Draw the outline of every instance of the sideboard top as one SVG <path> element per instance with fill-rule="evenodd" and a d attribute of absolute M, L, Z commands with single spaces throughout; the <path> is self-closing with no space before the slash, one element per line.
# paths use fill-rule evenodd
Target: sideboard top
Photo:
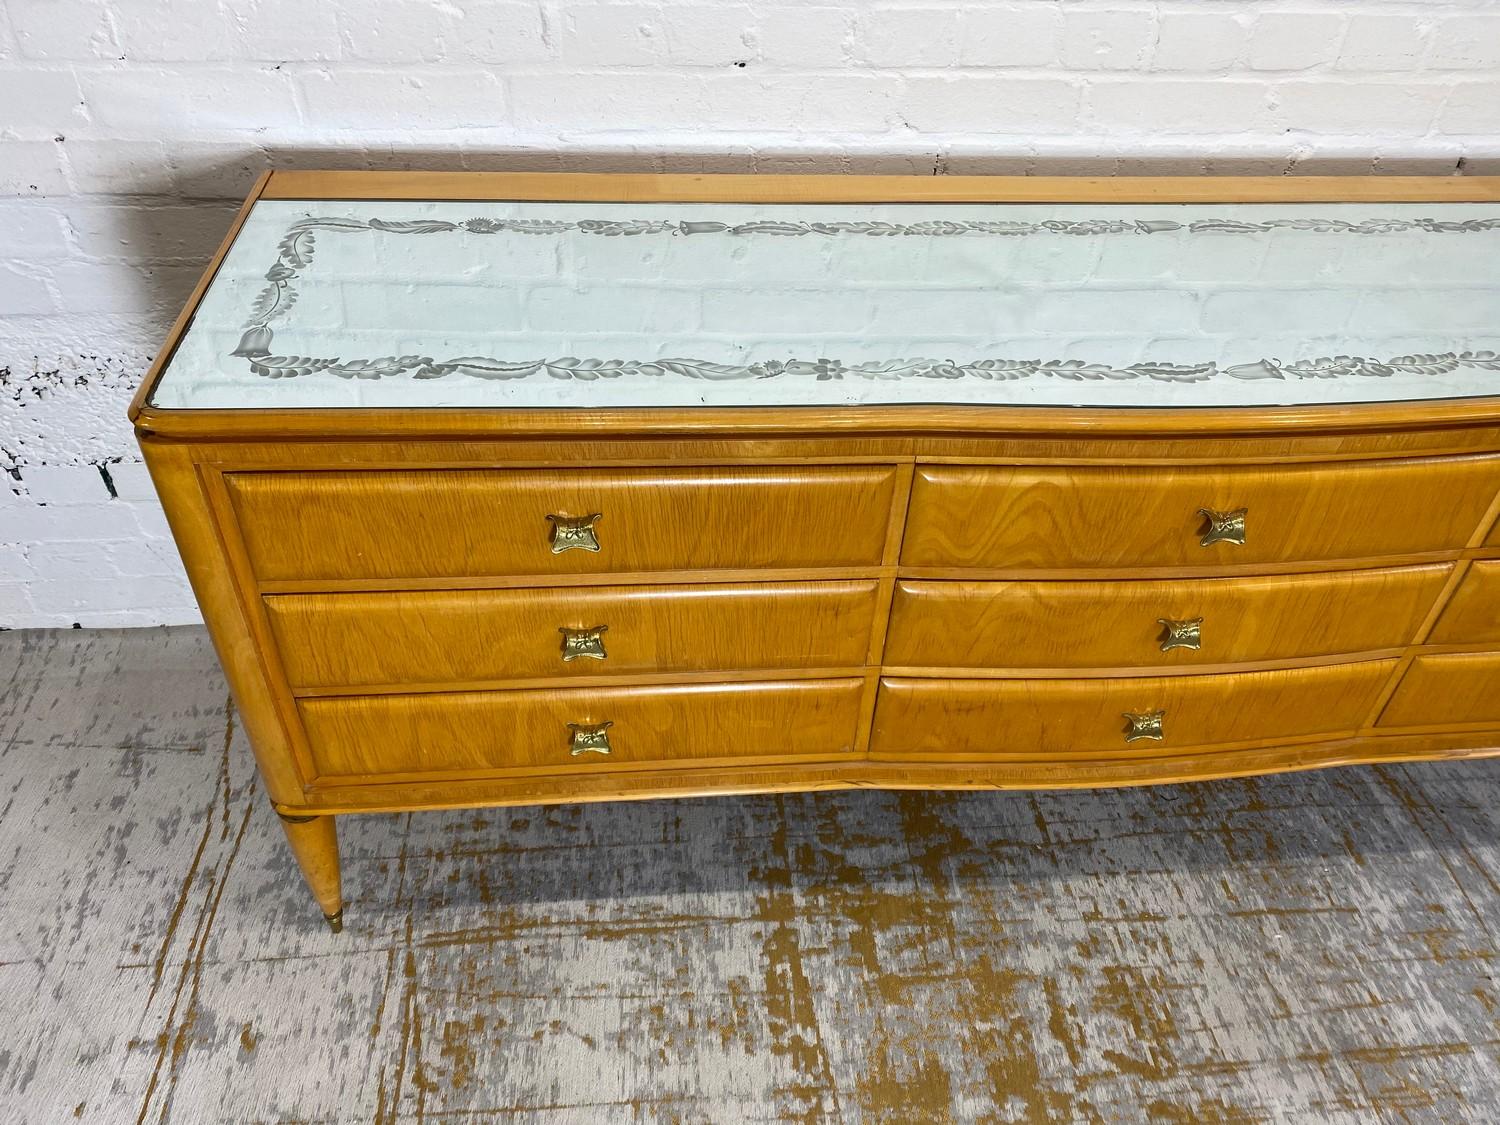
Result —
<path fill-rule="evenodd" d="M 906 178 L 848 177 L 841 202 L 831 177 L 807 177 L 808 191 L 793 195 L 796 178 L 504 177 L 487 197 L 457 198 L 462 177 L 300 177 L 259 192 L 144 400 L 149 412 L 440 408 L 457 409 L 863 408 L 906 405 L 1114 408 L 1267 407 L 1457 400 L 1500 395 L 1500 196 L 1492 181 L 1310 180 L 1300 202 L 1297 181 L 1049 181 L 1050 203 L 1034 181 L 964 179 L 928 190 Z"/>

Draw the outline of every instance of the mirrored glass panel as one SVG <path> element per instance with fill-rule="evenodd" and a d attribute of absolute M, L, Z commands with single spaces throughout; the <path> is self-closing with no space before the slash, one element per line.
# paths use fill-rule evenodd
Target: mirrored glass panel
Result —
<path fill-rule="evenodd" d="M 798 406 L 915 403 L 1118 406 L 1230 406 L 1426 399 L 1500 394 L 1500 204 L 1108 205 L 766 204 L 264 201 L 256 204 L 156 390 L 151 405 L 163 408 Z"/>

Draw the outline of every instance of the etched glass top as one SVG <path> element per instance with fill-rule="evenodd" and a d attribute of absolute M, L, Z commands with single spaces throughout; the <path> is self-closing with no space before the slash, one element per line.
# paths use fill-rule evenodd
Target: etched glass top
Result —
<path fill-rule="evenodd" d="M 1277 405 L 1500 395 L 1500 204 L 772 204 L 258 201 L 151 397 L 156 408 L 772 406 L 913 403 L 1116 406 Z"/>

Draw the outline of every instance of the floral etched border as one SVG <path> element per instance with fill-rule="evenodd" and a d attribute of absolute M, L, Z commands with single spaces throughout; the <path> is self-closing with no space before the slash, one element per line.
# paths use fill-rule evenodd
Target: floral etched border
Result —
<path fill-rule="evenodd" d="M 459 374 L 477 378 L 511 380 L 542 373 L 557 379 L 593 380 L 633 376 L 675 376 L 714 381 L 810 376 L 818 380 L 857 378 L 875 380 L 975 378 L 1003 382 L 1038 376 L 1082 381 L 1150 379 L 1171 382 L 1198 382 L 1218 377 L 1246 380 L 1440 374 L 1460 369 L 1500 370 L 1500 355 L 1492 351 L 1461 351 L 1397 356 L 1386 360 L 1343 355 L 1284 362 L 1267 358 L 1235 365 L 1144 362 L 1121 366 L 1075 360 L 993 359 L 960 363 L 933 359 L 894 359 L 847 364 L 833 359 L 769 361 L 737 366 L 696 359 L 629 360 L 568 357 L 519 361 L 479 357 L 387 356 L 364 360 L 272 354 L 272 320 L 289 312 L 298 297 L 293 283 L 312 262 L 317 231 L 375 231 L 399 234 L 443 233 L 547 235 L 572 231 L 607 237 L 720 234 L 731 235 L 913 237 L 1145 234 L 1179 231 L 1194 233 L 1259 233 L 1280 229 L 1342 234 L 1376 234 L 1418 230 L 1434 233 L 1470 233 L 1500 229 L 1500 217 L 1461 220 L 1288 218 L 1248 221 L 1228 219 L 1166 220 L 930 220 L 908 224 L 885 221 L 803 221 L 757 220 L 741 223 L 695 220 L 471 218 L 460 222 L 432 219 L 398 221 L 314 216 L 292 224 L 278 245 L 278 260 L 265 274 L 268 284 L 257 297 L 234 356 L 246 359 L 253 374 L 270 378 L 298 377 L 321 373 L 348 379 L 378 379 L 408 374 L 419 380 Z"/>

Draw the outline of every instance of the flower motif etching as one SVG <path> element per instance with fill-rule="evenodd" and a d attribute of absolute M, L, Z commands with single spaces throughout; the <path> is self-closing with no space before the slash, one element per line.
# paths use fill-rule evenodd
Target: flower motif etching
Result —
<path fill-rule="evenodd" d="M 1281 380 L 1436 375 L 1463 369 L 1500 371 L 1500 355 L 1490 350 L 1454 350 L 1381 359 L 1351 354 L 1287 360 L 1263 357 L 1229 365 L 1145 361 L 1122 365 L 1076 359 L 1000 358 L 969 360 L 906 357 L 852 363 L 834 358 L 794 358 L 730 364 L 692 358 L 632 359 L 564 356 L 518 360 L 478 356 L 436 357 L 414 354 L 352 359 L 274 353 L 272 321 L 282 320 L 297 302 L 296 281 L 312 262 L 319 232 L 370 232 L 415 236 L 448 233 L 534 237 L 573 232 L 606 238 L 667 237 L 910 238 L 1072 236 L 1231 235 L 1286 230 L 1353 236 L 1414 231 L 1461 234 L 1500 230 L 1500 217 L 1448 220 L 1417 217 L 1352 220 L 1306 217 L 1257 220 L 1213 219 L 937 220 L 903 223 L 880 220 L 832 221 L 762 219 L 736 223 L 708 220 L 470 218 L 463 221 L 360 219 L 321 215 L 293 222 L 277 245 L 277 259 L 264 275 L 267 284 L 256 297 L 233 356 L 245 360 L 254 374 L 268 378 L 295 378 L 317 375 L 370 380 L 400 377 L 427 380 L 454 376 L 509 381 L 536 376 L 583 381 L 627 377 L 673 377 L 713 381 L 752 380 L 804 377 L 819 381 L 931 379 L 1005 381 L 1038 378 L 1084 381 L 1150 380 L 1183 384 L 1214 379 Z"/>

